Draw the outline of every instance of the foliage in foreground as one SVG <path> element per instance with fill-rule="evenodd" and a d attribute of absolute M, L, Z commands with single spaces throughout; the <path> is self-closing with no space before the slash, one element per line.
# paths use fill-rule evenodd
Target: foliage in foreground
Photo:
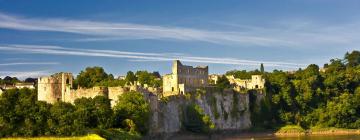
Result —
<path fill-rule="evenodd" d="M 125 97 L 120 100 L 119 104 L 126 104 L 127 106 L 122 107 L 122 110 L 115 109 L 115 112 L 110 106 L 110 100 L 103 96 L 97 96 L 93 99 L 89 98 L 82 98 L 75 100 L 74 104 L 62 102 L 58 102 L 54 104 L 49 104 L 42 101 L 37 101 L 37 94 L 35 90 L 25 89 L 14 89 L 5 91 L 0 97 L 0 137 L 20 137 L 24 136 L 28 137 L 41 136 L 77 136 L 92 133 L 91 129 L 106 130 L 113 128 L 121 128 L 128 131 L 135 135 L 140 132 L 145 134 L 147 121 L 144 121 L 148 115 L 143 113 L 144 112 L 148 113 L 148 105 L 143 98 L 141 94 L 136 92 L 123 94 Z M 124 122 L 135 122 L 136 129 L 128 129 L 130 125 L 117 125 Z M 135 106 L 140 106 L 144 108 L 132 108 Z M 134 102 L 138 104 L 130 106 Z M 127 131 L 123 131 L 124 134 Z M 126 98 L 130 96 L 131 98 Z"/>
<path fill-rule="evenodd" d="M 116 117 L 115 120 L 115 126 L 121 127 L 130 132 L 135 132 L 135 131 L 139 132 L 143 134 L 146 134 L 148 130 L 148 124 L 150 113 L 150 108 L 149 104 L 144 98 L 142 94 L 138 92 L 129 92 L 121 95 L 117 103 L 114 107 L 114 113 Z"/>

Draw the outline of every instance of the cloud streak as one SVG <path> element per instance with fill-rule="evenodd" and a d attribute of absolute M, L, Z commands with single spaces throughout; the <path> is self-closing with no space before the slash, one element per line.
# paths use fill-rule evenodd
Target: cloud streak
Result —
<path fill-rule="evenodd" d="M 77 34 L 86 35 L 86 37 L 78 40 L 79 41 L 104 41 L 113 40 L 136 39 L 178 40 L 183 41 L 199 41 L 220 44 L 237 44 L 246 45 L 269 46 L 296 46 L 297 42 L 279 37 L 272 37 L 272 35 L 261 35 L 256 32 L 247 32 L 213 31 L 196 29 L 190 28 L 174 27 L 160 26 L 126 23 L 101 22 L 95 21 L 77 20 L 52 18 L 41 19 L 37 18 L 27 18 L 9 15 L 8 14 L 0 13 L 0 28 L 28 31 L 41 31 L 60 32 Z"/>
<path fill-rule="evenodd" d="M 119 58 L 128 59 L 132 61 L 172 61 L 176 59 L 186 62 L 204 63 L 211 64 L 222 64 L 233 65 L 254 66 L 258 66 L 262 63 L 267 66 L 270 67 L 285 68 L 289 69 L 290 68 L 294 69 L 306 66 L 303 64 L 285 62 L 263 61 L 244 60 L 233 58 L 225 58 L 203 57 L 191 56 L 182 54 L 164 53 L 152 53 L 134 52 L 122 51 L 110 50 L 88 49 L 83 49 L 67 48 L 59 46 L 53 46 L 31 45 L 11 44 L 9 45 L 0 45 L 0 50 L 3 51 L 22 53 L 40 54 L 61 55 L 79 56 L 96 57 L 100 57 Z"/>
<path fill-rule="evenodd" d="M 38 77 L 47 75 L 51 74 L 47 71 L 0 71 L 0 77 L 3 78 L 6 76 L 16 77 L 20 79 L 23 79 L 31 77 L 35 78 Z"/>
<path fill-rule="evenodd" d="M 57 65 L 61 63 L 55 62 L 14 62 L 12 63 L 0 63 L 0 66 L 10 66 L 25 65 Z"/>
<path fill-rule="evenodd" d="M 360 37 L 360 21 L 355 21 L 348 23 L 328 24 L 324 24 L 303 20 L 293 20 L 277 21 L 269 26 L 264 27 L 260 26 L 253 26 L 230 23 L 219 23 L 223 26 L 231 27 L 232 31 L 219 31 L 190 28 L 165 26 L 146 25 L 140 24 L 112 22 L 105 22 L 85 20 L 78 20 L 59 18 L 29 18 L 11 15 L 0 12 L 0 28 L 27 31 L 35 31 L 58 32 L 85 35 L 80 38 L 75 38 L 75 41 L 101 41 L 118 40 L 141 39 L 171 40 L 184 41 L 198 41 L 217 44 L 235 46 L 249 46 L 280 47 L 307 48 L 320 47 L 325 48 L 343 46 L 352 48 L 360 43 L 359 35 Z"/>

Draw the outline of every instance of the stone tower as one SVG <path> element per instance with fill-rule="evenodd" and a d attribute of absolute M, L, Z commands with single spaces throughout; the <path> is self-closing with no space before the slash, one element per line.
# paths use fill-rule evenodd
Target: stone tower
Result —
<path fill-rule="evenodd" d="M 38 100 L 41 101 L 45 101 L 49 103 L 54 103 L 58 101 L 66 101 L 66 94 L 70 94 L 73 81 L 73 77 L 71 73 L 67 73 L 61 72 L 62 73 L 57 73 L 48 77 L 42 77 L 38 78 Z"/>

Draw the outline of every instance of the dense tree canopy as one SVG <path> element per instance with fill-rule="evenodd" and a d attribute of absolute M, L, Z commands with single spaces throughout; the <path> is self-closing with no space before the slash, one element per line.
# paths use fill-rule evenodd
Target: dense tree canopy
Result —
<path fill-rule="evenodd" d="M 262 72 L 258 70 L 251 71 L 247 72 L 246 70 L 234 70 L 226 72 L 226 75 L 232 75 L 236 78 L 245 79 L 251 79 L 251 75 L 257 75 L 262 74 Z"/>
<path fill-rule="evenodd" d="M 358 51 L 354 51 L 350 53 L 346 53 L 345 56 L 345 60 L 347 61 L 347 65 L 350 66 L 356 66 L 360 64 L 360 52 Z"/>
<path fill-rule="evenodd" d="M 119 86 L 123 86 L 126 84 L 126 80 L 117 79 L 116 80 L 112 74 L 107 74 L 102 67 L 87 67 L 83 72 L 82 70 L 74 81 L 74 88 L 77 88 L 77 86 L 82 87 L 88 88 L 96 86 L 103 86 L 110 87 Z"/>
<path fill-rule="evenodd" d="M 18 82 L 20 82 L 20 81 L 17 77 L 13 77 L 7 76 L 3 78 L 2 81 L 3 84 L 14 84 Z"/>
<path fill-rule="evenodd" d="M 222 90 L 228 88 L 232 87 L 231 86 L 229 80 L 225 77 L 227 76 L 223 75 L 222 76 L 221 75 L 217 81 L 216 86 L 216 87 Z"/>
<path fill-rule="evenodd" d="M 162 82 L 160 78 L 159 77 L 158 73 L 154 72 L 156 73 L 150 73 L 146 71 L 137 71 L 135 75 L 136 75 L 137 79 L 138 82 L 143 85 L 146 84 L 150 86 L 157 87 L 158 87 L 162 86 Z"/>
<path fill-rule="evenodd" d="M 122 122 L 116 122 L 118 117 L 133 121 L 138 128 L 132 131 L 132 133 L 147 132 L 146 122 L 146 117 L 149 112 L 148 108 L 148 104 L 143 98 L 142 94 L 138 93 L 134 93 L 124 94 L 129 96 L 124 97 L 117 106 L 119 107 L 115 110 L 116 115 L 110 105 L 110 101 L 107 97 L 101 96 L 97 96 L 94 98 L 84 98 L 76 99 L 73 104 L 62 102 L 58 102 L 51 104 L 41 101 L 37 101 L 37 94 L 35 90 L 25 88 L 23 89 L 14 89 L 6 90 L 0 97 L 0 137 L 11 136 L 33 136 L 54 135 L 59 136 L 82 135 L 86 134 L 89 130 L 98 129 L 104 130 L 111 128 L 119 128 L 124 130 L 128 130 L 128 126 L 117 124 L 122 124 L 125 120 L 119 120 Z M 122 106 L 119 104 L 128 105 L 120 107 Z M 136 101 L 136 105 L 132 103 Z"/>
<path fill-rule="evenodd" d="M 157 72 L 150 73 L 146 71 L 138 71 L 134 74 L 132 71 L 128 71 L 125 79 L 115 79 L 113 75 L 111 74 L 107 74 L 102 67 L 87 67 L 83 72 L 82 70 L 74 81 L 74 89 L 78 86 L 88 88 L 96 86 L 104 86 L 108 87 L 119 86 L 123 86 L 126 84 L 136 84 L 133 82 L 137 81 L 142 85 L 146 84 L 153 87 L 158 87 L 162 86 L 162 81 L 160 77 L 159 79 L 159 73 Z"/>
<path fill-rule="evenodd" d="M 315 127 L 313 126 L 322 127 L 355 128 L 360 128 L 360 103 L 359 99 L 360 83 L 360 74 L 359 55 L 358 51 L 354 51 L 351 53 L 347 53 L 344 59 L 332 59 L 329 64 L 324 65 L 325 71 L 320 71 L 318 65 L 312 64 L 303 70 L 299 70 L 294 73 L 289 73 L 275 70 L 271 73 L 265 73 L 266 81 L 266 94 L 268 98 L 265 98 L 267 103 L 266 105 L 268 110 L 262 110 L 264 113 L 258 112 L 260 116 L 270 112 L 277 112 L 276 114 L 266 120 L 257 118 L 256 124 L 264 125 L 289 124 L 295 124 L 300 125 L 305 128 Z M 272 124 L 268 124 L 268 120 L 275 120 Z"/>
<path fill-rule="evenodd" d="M 77 80 L 77 84 L 81 87 L 87 87 L 87 88 L 95 86 L 96 84 L 106 80 L 109 77 L 107 73 L 105 73 L 104 69 L 100 67 L 87 67 L 85 70 L 80 72 L 76 79 Z"/>
<path fill-rule="evenodd" d="M 142 133 L 142 134 L 146 134 L 149 126 L 148 127 L 148 122 L 150 114 L 150 108 L 149 104 L 144 98 L 142 94 L 138 92 L 129 92 L 123 94 L 119 96 L 119 99 L 116 104 L 114 108 L 114 113 L 116 117 L 115 119 L 117 124 L 116 125 L 126 129 L 129 131 L 138 131 Z"/>

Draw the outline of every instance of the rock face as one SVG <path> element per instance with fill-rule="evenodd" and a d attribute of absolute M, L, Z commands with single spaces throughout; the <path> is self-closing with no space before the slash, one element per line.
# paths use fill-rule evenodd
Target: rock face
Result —
<path fill-rule="evenodd" d="M 238 93 L 230 90 L 221 92 L 217 91 L 203 91 L 199 93 L 194 93 L 193 95 L 175 96 L 170 96 L 162 100 L 158 100 L 154 99 L 150 101 L 152 114 L 150 124 L 150 134 L 158 134 L 175 133 L 183 130 L 184 110 L 188 104 L 194 104 L 198 106 L 203 110 L 204 114 L 210 117 L 211 121 L 215 126 L 214 130 L 242 130 L 247 129 L 251 127 L 250 113 L 249 106 L 249 98 L 248 94 Z"/>

